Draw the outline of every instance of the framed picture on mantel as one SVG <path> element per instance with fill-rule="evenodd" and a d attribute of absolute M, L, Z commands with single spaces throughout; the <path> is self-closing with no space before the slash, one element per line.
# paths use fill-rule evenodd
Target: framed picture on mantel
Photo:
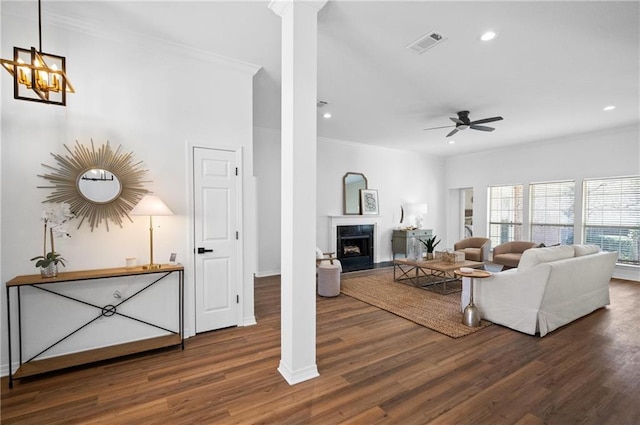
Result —
<path fill-rule="evenodd" d="M 373 189 L 361 189 L 360 192 L 361 210 L 361 214 L 366 215 L 375 215 L 379 214 L 378 195 L 377 190 Z"/>

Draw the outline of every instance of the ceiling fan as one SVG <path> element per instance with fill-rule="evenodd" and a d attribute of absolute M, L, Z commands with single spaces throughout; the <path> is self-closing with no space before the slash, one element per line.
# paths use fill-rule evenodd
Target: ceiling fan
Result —
<path fill-rule="evenodd" d="M 468 116 L 470 111 L 460 111 L 457 118 L 451 117 L 450 118 L 455 124 L 455 128 L 445 137 L 449 137 L 455 134 L 459 131 L 468 129 L 469 128 L 476 130 L 485 131 L 492 131 L 495 129 L 492 127 L 485 126 L 477 124 L 483 124 L 498 121 L 504 119 L 500 116 L 471 121 Z M 450 125 L 451 126 L 445 126 L 423 129 L 428 130 L 436 129 L 454 127 Z"/>

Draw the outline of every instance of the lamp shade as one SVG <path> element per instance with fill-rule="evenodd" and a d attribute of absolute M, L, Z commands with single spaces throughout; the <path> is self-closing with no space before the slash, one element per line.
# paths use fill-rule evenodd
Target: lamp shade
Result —
<path fill-rule="evenodd" d="M 129 215 L 156 216 L 162 216 L 173 215 L 173 213 L 168 207 L 161 199 L 156 196 L 152 195 L 145 195 L 131 211 L 130 211 Z"/>

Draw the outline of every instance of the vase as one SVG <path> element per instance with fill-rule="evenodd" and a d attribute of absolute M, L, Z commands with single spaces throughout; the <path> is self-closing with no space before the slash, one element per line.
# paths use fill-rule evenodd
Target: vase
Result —
<path fill-rule="evenodd" d="M 433 252 L 428 252 L 427 255 L 427 260 L 432 260 L 434 259 L 434 255 Z"/>
<path fill-rule="evenodd" d="M 416 261 L 422 261 L 423 259 L 422 243 L 421 242 L 418 238 L 412 238 L 414 239 L 413 244 L 414 242 L 414 257 Z"/>
<path fill-rule="evenodd" d="M 49 278 L 56 277 L 58 274 L 58 268 L 56 263 L 52 262 L 48 266 L 44 267 L 40 267 L 41 277 L 44 278 Z"/>

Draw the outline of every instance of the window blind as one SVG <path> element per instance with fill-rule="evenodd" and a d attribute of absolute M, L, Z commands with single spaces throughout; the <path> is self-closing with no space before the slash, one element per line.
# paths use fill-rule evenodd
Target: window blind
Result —
<path fill-rule="evenodd" d="M 513 185 L 491 186 L 488 188 L 489 194 L 489 237 L 493 247 L 505 242 L 517 240 L 522 240 L 523 236 L 523 185 Z"/>
<path fill-rule="evenodd" d="M 574 240 L 573 228 L 574 224 L 575 181 L 551 182 L 530 184 L 530 214 L 531 240 L 548 246 L 558 244 L 572 244 Z"/>
<path fill-rule="evenodd" d="M 604 251 L 617 251 L 619 255 L 618 262 L 639 265 L 640 239 L 640 176 L 632 176 L 601 179 L 586 179 L 583 184 L 584 200 L 584 212 L 583 227 L 585 243 L 599 245 Z"/>

